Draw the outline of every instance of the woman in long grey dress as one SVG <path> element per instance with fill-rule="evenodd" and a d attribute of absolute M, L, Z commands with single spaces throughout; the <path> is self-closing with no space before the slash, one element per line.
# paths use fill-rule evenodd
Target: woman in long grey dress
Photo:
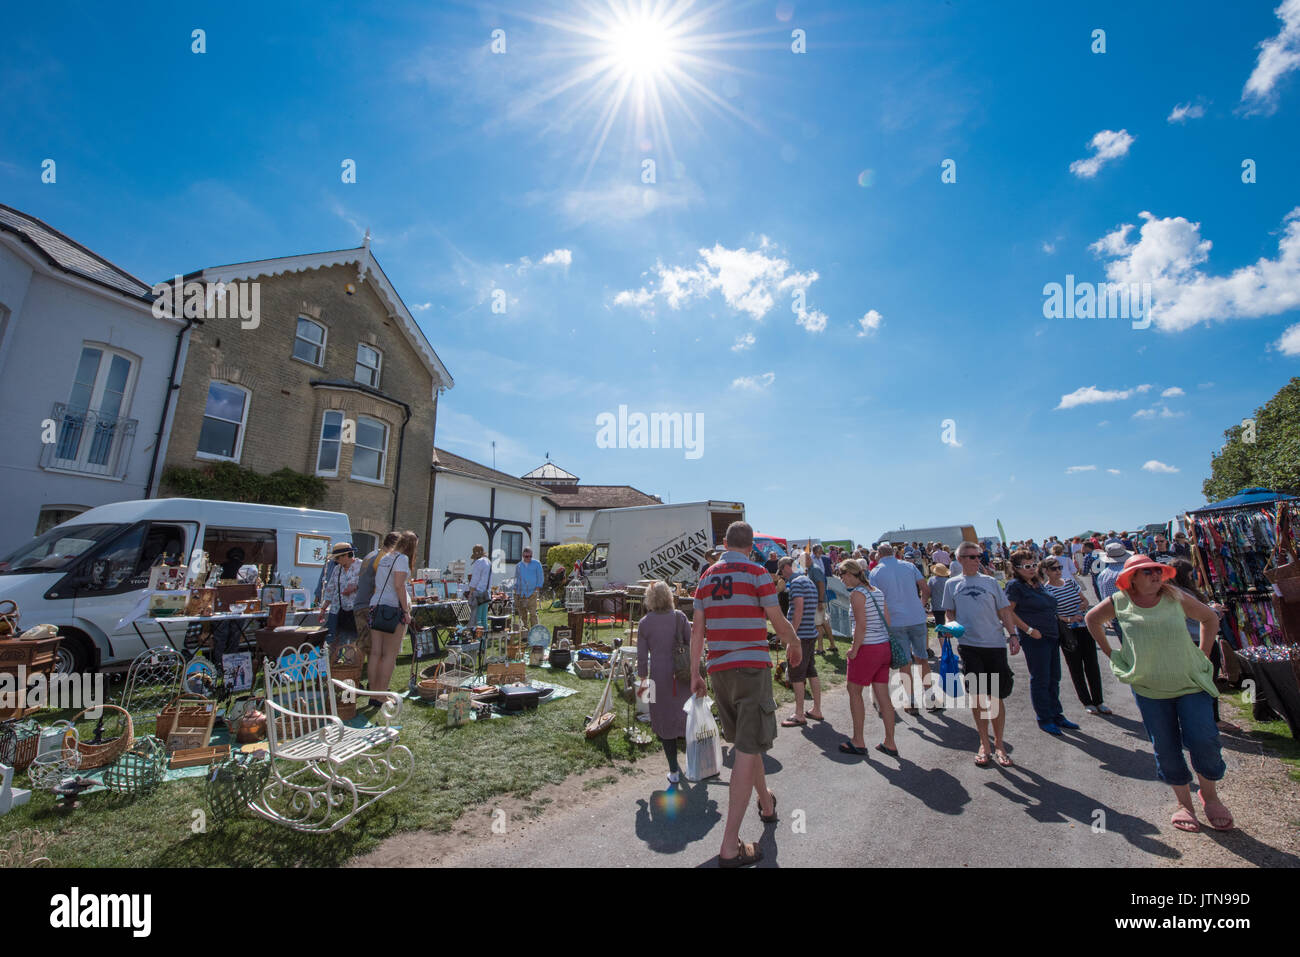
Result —
<path fill-rule="evenodd" d="M 691 623 L 681 611 L 676 610 L 672 592 L 665 582 L 659 581 L 648 586 L 644 601 L 646 611 L 637 628 L 638 675 L 641 679 L 640 694 L 648 702 L 652 729 L 660 739 L 669 765 L 668 782 L 675 787 L 680 779 L 677 740 L 685 736 L 686 716 L 683 708 L 690 695 L 690 678 L 680 679 L 674 675 L 674 647 L 679 643 L 685 643 L 689 657 Z"/>

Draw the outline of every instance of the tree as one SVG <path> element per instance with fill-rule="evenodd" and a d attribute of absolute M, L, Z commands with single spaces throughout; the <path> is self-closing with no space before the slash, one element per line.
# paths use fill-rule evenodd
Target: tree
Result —
<path fill-rule="evenodd" d="M 1246 487 L 1258 486 L 1284 493 L 1300 495 L 1300 377 L 1294 377 L 1262 408 L 1256 410 L 1253 417 L 1253 442 L 1242 441 L 1251 437 L 1250 426 L 1235 425 L 1224 432 L 1226 441 L 1222 449 L 1212 457 L 1211 474 L 1203 483 L 1202 490 L 1209 503 L 1231 496 Z"/>

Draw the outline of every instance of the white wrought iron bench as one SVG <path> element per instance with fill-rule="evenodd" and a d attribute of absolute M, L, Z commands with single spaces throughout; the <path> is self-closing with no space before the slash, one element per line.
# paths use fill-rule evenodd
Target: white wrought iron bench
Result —
<path fill-rule="evenodd" d="M 265 663 L 264 681 L 271 776 L 258 797 L 248 804 L 251 810 L 264 818 L 303 832 L 326 833 L 339 829 L 357 813 L 407 783 L 414 771 L 414 759 L 407 747 L 396 743 L 399 729 L 391 726 L 401 710 L 401 696 L 391 692 L 363 692 L 366 696 L 386 699 L 374 719 L 378 724 L 359 728 L 347 726 L 337 715 L 335 692 L 356 693 L 352 684 L 331 678 L 328 652 L 308 644 L 285 650 L 277 661 Z"/>

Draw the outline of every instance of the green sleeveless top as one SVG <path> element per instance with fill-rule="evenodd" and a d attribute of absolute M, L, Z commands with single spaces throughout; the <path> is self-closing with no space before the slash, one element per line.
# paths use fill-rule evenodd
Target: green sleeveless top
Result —
<path fill-rule="evenodd" d="M 1154 608 L 1143 608 L 1135 604 L 1125 592 L 1118 590 L 1111 596 L 1117 618 L 1123 630 L 1123 645 L 1114 650 L 1111 659 L 1112 671 L 1121 682 L 1131 685 L 1138 694 L 1151 699 L 1167 699 L 1203 691 L 1217 698 L 1218 692 L 1213 680 L 1213 666 L 1194 641 L 1190 641 L 1184 612 L 1180 603 L 1165 594 Z"/>

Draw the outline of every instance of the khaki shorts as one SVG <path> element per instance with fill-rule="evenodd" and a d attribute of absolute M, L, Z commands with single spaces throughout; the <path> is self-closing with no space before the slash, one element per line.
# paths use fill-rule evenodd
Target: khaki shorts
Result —
<path fill-rule="evenodd" d="M 776 709 L 772 688 L 771 668 L 756 667 L 728 669 L 709 673 L 724 736 L 738 752 L 749 754 L 762 754 L 772 746 L 777 732 Z"/>
<path fill-rule="evenodd" d="M 369 608 L 359 608 L 354 611 L 357 636 L 357 645 L 363 655 L 368 654 L 371 647 L 371 638 L 368 614 Z"/>
<path fill-rule="evenodd" d="M 818 603 L 815 615 L 815 625 L 819 627 L 827 622 L 826 605 L 825 603 Z"/>

